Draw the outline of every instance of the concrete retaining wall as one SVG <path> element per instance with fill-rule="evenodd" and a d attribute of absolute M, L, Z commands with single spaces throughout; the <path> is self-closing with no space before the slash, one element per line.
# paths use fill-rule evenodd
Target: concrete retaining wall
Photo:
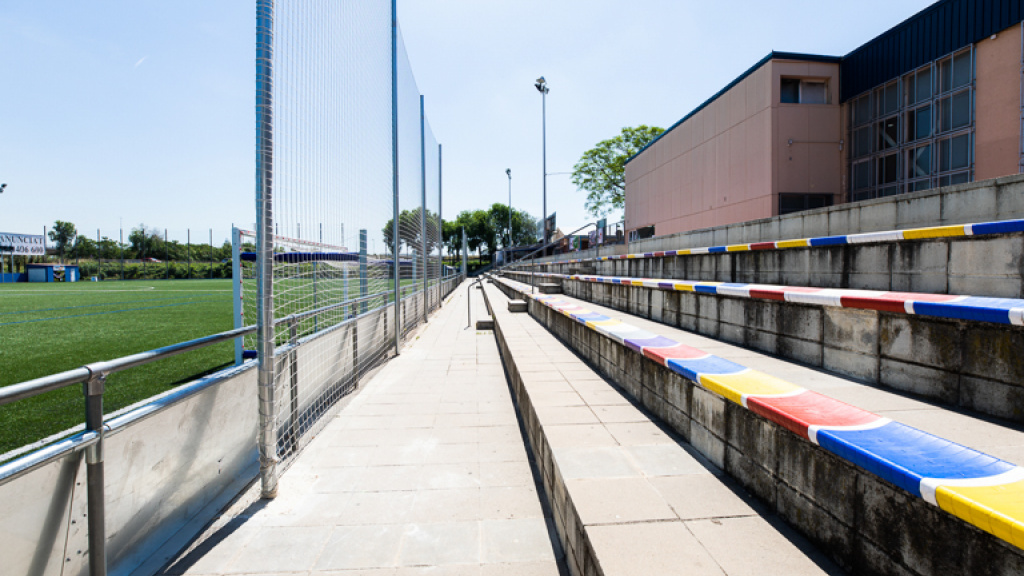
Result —
<path fill-rule="evenodd" d="M 642 278 L 668 278 L 699 281 L 711 281 L 916 292 L 1016 298 L 1024 297 L 1024 234 L 1008 234 L 976 237 L 957 237 L 883 243 L 736 252 L 564 264 L 551 263 L 536 270 L 567 274 L 579 273 Z"/>
<path fill-rule="evenodd" d="M 752 299 L 570 280 L 562 280 L 563 292 L 570 296 L 697 333 L 829 370 L 858 380 L 916 394 L 929 399 L 1024 424 L 1024 334 L 1022 328 L 975 321 L 951 320 L 877 311 L 798 304 L 790 302 Z M 529 283 L 530 276 L 516 273 L 515 278 Z"/>
<path fill-rule="evenodd" d="M 600 248 L 600 256 L 720 245 L 869 232 L 886 230 L 1024 218 L 1024 175 L 1010 176 L 902 195 L 851 203 L 775 217 L 698 230 L 632 242 L 627 245 Z M 572 258 L 588 258 L 598 255 L 595 249 L 572 254 Z M 549 262 L 567 258 L 562 255 L 540 260 Z"/>
<path fill-rule="evenodd" d="M 604 374 L 668 424 L 710 460 L 733 477 L 853 574 L 926 575 L 968 574 L 1007 575 L 1024 572 L 1024 552 L 981 531 L 761 417 L 690 382 L 674 372 L 567 317 L 530 300 L 529 313 Z M 521 296 L 506 285 L 497 286 L 512 297 Z"/>

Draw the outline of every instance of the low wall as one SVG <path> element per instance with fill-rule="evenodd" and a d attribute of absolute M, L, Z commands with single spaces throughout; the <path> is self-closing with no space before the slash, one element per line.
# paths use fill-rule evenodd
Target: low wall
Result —
<path fill-rule="evenodd" d="M 968 524 L 764 418 L 701 387 L 619 343 L 529 298 L 529 313 L 599 371 L 620 386 L 680 434 L 700 452 L 734 478 L 852 574 L 933 576 L 955 574 L 1011 575 L 1024 572 L 1024 553 L 1019 549 Z M 498 282 L 498 287 L 513 298 L 522 296 L 510 287 Z"/>
<path fill-rule="evenodd" d="M 566 264 L 551 264 L 540 268 L 559 273 L 580 273 L 643 278 L 668 278 L 692 280 L 915 292 L 1017 298 L 1024 297 L 1024 234 L 1007 234 L 977 237 L 956 237 L 882 243 L 735 252 Z"/>
<path fill-rule="evenodd" d="M 858 380 L 916 394 L 929 399 L 1024 424 L 1024 357 L 1018 352 L 1024 348 L 1024 331 L 1020 327 L 965 320 L 950 320 L 897 313 L 811 305 L 782 301 L 753 299 L 562 279 L 563 293 L 576 298 L 672 326 L 829 370 Z M 529 274 L 513 274 L 514 279 L 530 284 Z"/>
<path fill-rule="evenodd" d="M 257 474 L 255 389 L 257 373 L 253 362 L 182 387 L 108 422 L 110 430 L 104 442 L 108 560 L 111 574 L 128 574 L 145 565 L 154 573 L 163 562 L 154 556 L 159 547 L 171 543 L 181 546 Z M 69 452 L 59 459 L 0 485 L 0 539 L 3 543 L 4 572 L 9 574 L 74 576 L 88 574 L 85 469 L 82 452 Z"/>

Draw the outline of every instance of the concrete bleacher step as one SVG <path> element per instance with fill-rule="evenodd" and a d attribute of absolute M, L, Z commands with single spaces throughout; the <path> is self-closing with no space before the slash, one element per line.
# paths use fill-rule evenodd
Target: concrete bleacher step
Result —
<path fill-rule="evenodd" d="M 541 294 L 560 294 L 562 291 L 562 287 L 561 283 L 549 282 L 542 282 L 538 285 L 538 289 Z"/>
<path fill-rule="evenodd" d="M 496 322 L 496 334 L 517 403 L 552 508 L 555 524 L 572 573 L 577 575 L 764 574 L 842 574 L 839 568 L 705 457 L 611 385 L 531 317 L 509 311 L 505 295 L 490 285 L 485 291 Z"/>
<path fill-rule="evenodd" d="M 589 275 L 533 274 L 511 272 L 510 277 L 526 280 L 556 277 L 562 280 L 565 294 L 622 311 L 823 368 L 828 370 L 999 418 L 1024 424 L 1024 366 L 1017 351 L 1024 345 L 1024 299 L 981 297 L 977 296 L 696 281 L 679 279 Z"/>
<path fill-rule="evenodd" d="M 531 296 L 527 286 L 504 279 L 499 288 L 515 297 L 528 297 L 531 315 L 685 438 L 704 456 L 721 468 L 852 573 L 891 574 L 1024 574 L 1024 471 L 1013 463 L 1024 461 L 1024 434 L 1020 430 L 886 391 L 743 348 L 563 296 Z"/>

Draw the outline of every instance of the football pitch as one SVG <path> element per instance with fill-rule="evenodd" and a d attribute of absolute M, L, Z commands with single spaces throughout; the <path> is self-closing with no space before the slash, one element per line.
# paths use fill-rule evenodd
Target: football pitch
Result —
<path fill-rule="evenodd" d="M 232 329 L 231 280 L 158 280 L 150 281 L 0 284 L 0 387 L 35 378 Z M 234 343 L 226 342 L 111 375 L 104 395 L 104 412 L 109 413 L 168 390 L 187 381 L 231 364 L 234 359 Z M 0 407 L 0 454 L 84 422 L 84 404 L 81 386 L 76 385 Z"/>
<path fill-rule="evenodd" d="M 24 283 L 0 284 L 0 387 L 77 368 L 90 363 L 109 360 L 233 329 L 231 280 L 154 280 L 59 283 Z M 110 375 L 104 394 L 104 413 L 109 414 L 234 363 L 234 342 L 225 342 Z M 85 422 L 82 386 L 76 385 L 0 407 L 0 454 L 45 438 Z M 277 280 L 275 290 L 289 301 L 278 314 L 313 308 L 312 285 L 307 281 Z M 320 305 L 357 295 L 358 283 L 323 282 L 320 287 L 333 286 L 329 296 L 322 292 Z M 370 292 L 392 291 L 393 281 L 375 279 Z M 419 280 L 401 280 L 403 286 L 419 285 Z M 311 331 L 315 320 L 309 319 L 302 325 Z"/>

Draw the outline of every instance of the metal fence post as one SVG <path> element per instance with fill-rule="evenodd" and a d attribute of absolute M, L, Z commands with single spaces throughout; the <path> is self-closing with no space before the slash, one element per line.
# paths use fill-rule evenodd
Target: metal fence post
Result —
<path fill-rule="evenodd" d="M 443 251 L 443 220 L 442 216 L 443 200 L 442 175 L 442 145 L 438 143 L 438 200 L 439 210 L 437 216 L 437 237 L 439 254 L 438 259 L 439 264 L 438 273 L 437 306 L 440 307 L 443 297 L 441 280 L 444 276 Z"/>
<path fill-rule="evenodd" d="M 107 373 L 87 366 L 92 374 L 89 380 L 82 385 L 86 403 L 86 428 L 99 434 L 97 442 L 86 449 L 87 497 L 88 531 L 88 547 L 90 576 L 103 576 L 107 575 L 105 525 L 105 491 L 103 443 L 104 437 L 103 395 Z"/>
<path fill-rule="evenodd" d="M 273 258 L 274 224 L 272 196 L 273 190 L 273 58 L 274 0 L 257 0 L 257 81 L 256 102 L 257 124 L 257 176 L 256 193 L 257 197 L 258 309 L 257 317 L 258 395 L 259 416 L 258 431 L 258 443 L 262 498 L 276 498 L 278 485 L 277 468 L 278 463 L 275 390 Z"/>
<path fill-rule="evenodd" d="M 289 332 L 289 341 L 291 345 L 291 350 L 289 354 L 290 390 L 290 412 L 291 416 L 290 429 L 290 451 L 296 451 L 300 433 L 299 426 L 299 405 L 298 382 L 297 351 L 297 321 L 294 317 L 288 322 Z"/>
<path fill-rule="evenodd" d="M 425 113 L 424 96 L 420 94 L 421 163 L 421 228 L 420 232 L 421 238 L 421 257 L 422 295 L 421 300 L 423 311 L 423 322 L 427 321 L 428 312 L 427 308 L 428 282 L 427 236 L 426 173 L 425 144 Z"/>
<path fill-rule="evenodd" d="M 367 256 L 367 230 L 362 228 L 359 232 L 359 272 L 360 298 L 364 298 L 369 294 L 368 283 Z M 363 301 L 360 305 L 360 314 L 368 312 L 368 301 Z"/>
<path fill-rule="evenodd" d="M 241 237 L 240 230 L 232 225 L 232 291 L 233 313 L 233 328 L 237 329 L 243 327 L 244 319 L 244 314 L 242 296 L 242 280 L 241 257 L 240 253 L 241 247 Z M 239 337 L 234 341 L 235 351 L 235 365 L 241 365 L 243 361 L 243 353 L 244 341 L 243 337 Z"/>
<path fill-rule="evenodd" d="M 399 240 L 399 160 L 398 137 L 398 92 L 397 15 L 396 0 L 391 0 L 391 44 L 392 66 L 391 70 L 392 110 L 392 156 L 393 178 L 393 235 L 392 251 L 394 270 L 394 343 L 396 355 L 400 353 L 401 331 L 401 306 Z"/>

